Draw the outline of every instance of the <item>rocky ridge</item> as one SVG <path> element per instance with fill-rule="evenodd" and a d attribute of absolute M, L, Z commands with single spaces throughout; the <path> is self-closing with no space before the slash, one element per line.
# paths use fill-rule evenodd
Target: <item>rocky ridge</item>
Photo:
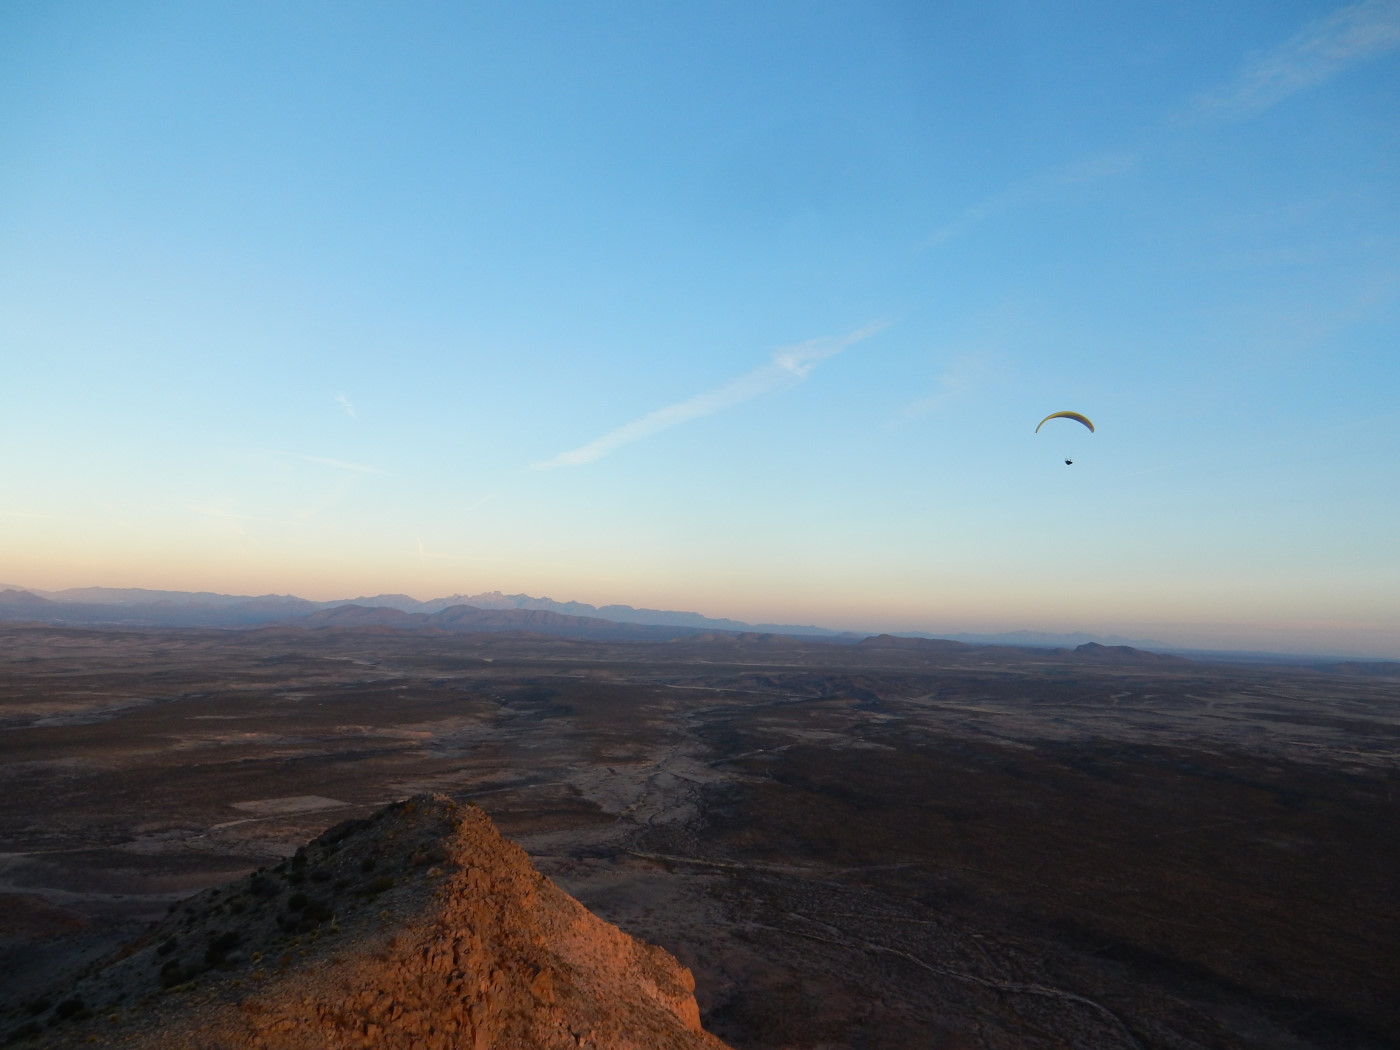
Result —
<path fill-rule="evenodd" d="M 692 975 L 667 952 L 633 938 L 593 915 L 534 869 L 523 850 L 501 837 L 485 812 L 440 795 L 421 795 L 328 830 L 284 862 L 187 899 L 149 933 L 70 983 L 62 994 L 29 1003 L 27 1016 L 0 1029 L 5 1041 L 28 1047 L 100 1045 L 172 1050 L 217 1050 L 375 1047 L 420 1050 L 590 1047 L 724 1050 L 724 1044 L 701 1029 Z"/>

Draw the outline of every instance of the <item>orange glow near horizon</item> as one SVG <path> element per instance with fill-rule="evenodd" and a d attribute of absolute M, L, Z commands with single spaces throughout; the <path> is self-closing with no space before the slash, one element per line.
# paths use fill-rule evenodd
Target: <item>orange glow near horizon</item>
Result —
<path fill-rule="evenodd" d="M 1154 594 L 1118 595 L 1101 586 L 1067 596 L 1060 581 L 943 579 L 839 578 L 786 577 L 779 573 L 679 573 L 664 581 L 646 573 L 628 579 L 615 564 L 612 573 L 578 571 L 558 562 L 530 565 L 515 560 L 482 558 L 477 568 L 446 567 L 413 548 L 374 560 L 325 549 L 275 557 L 248 550 L 211 561 L 198 544 L 122 544 L 111 538 L 107 545 L 89 543 L 80 550 L 49 548 L 47 556 L 0 560 L 0 583 L 49 591 L 91 586 L 256 595 L 285 593 L 319 602 L 398 592 L 419 600 L 496 591 L 569 601 L 683 611 L 753 623 L 785 623 L 861 631 L 994 634 L 1021 630 L 1150 638 L 1185 647 L 1341 651 L 1400 656 L 1393 629 L 1380 616 L 1368 621 L 1336 615 L 1291 615 L 1268 607 L 1267 596 L 1216 604 L 1209 622 L 1190 617 L 1190 589 L 1165 584 Z"/>

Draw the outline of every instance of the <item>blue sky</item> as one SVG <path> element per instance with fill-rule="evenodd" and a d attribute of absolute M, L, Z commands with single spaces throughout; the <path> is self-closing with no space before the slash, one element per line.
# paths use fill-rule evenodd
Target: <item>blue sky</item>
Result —
<path fill-rule="evenodd" d="M 5 4 L 0 27 L 0 580 L 38 587 L 143 586 L 333 597 L 398 590 L 423 597 L 491 589 L 872 630 L 1093 630 L 1192 644 L 1400 655 L 1400 1 L 1225 3 L 181 4 Z M 1063 408 L 1092 416 L 1095 435 L 1063 420 L 1032 433 L 1041 416 Z"/>

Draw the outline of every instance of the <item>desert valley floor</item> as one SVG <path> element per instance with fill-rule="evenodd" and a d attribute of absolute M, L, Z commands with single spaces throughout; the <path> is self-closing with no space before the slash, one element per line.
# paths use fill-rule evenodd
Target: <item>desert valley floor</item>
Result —
<path fill-rule="evenodd" d="M 181 898 L 284 856 L 325 828 L 410 794 L 433 790 L 479 804 L 546 874 L 605 919 L 668 949 L 694 971 L 705 1027 L 737 1048 L 1380 1048 L 1400 1045 L 1400 679 L 1385 668 L 1296 669 L 875 639 L 854 645 L 775 637 L 699 636 L 668 643 L 601 644 L 516 635 L 456 635 L 376 629 L 106 630 L 4 624 L 0 637 L 0 1042 L 73 968 L 111 952 Z"/>

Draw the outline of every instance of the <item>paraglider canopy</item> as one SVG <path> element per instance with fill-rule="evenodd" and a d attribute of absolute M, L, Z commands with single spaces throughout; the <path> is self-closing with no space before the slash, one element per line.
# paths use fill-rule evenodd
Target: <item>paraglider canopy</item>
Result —
<path fill-rule="evenodd" d="M 1037 426 L 1036 431 L 1038 434 L 1039 429 L 1046 422 L 1052 419 L 1059 418 L 1066 418 L 1079 422 L 1089 429 L 1090 433 L 1095 431 L 1094 424 L 1085 416 L 1077 412 L 1069 411 L 1059 411 L 1046 416 Z"/>

